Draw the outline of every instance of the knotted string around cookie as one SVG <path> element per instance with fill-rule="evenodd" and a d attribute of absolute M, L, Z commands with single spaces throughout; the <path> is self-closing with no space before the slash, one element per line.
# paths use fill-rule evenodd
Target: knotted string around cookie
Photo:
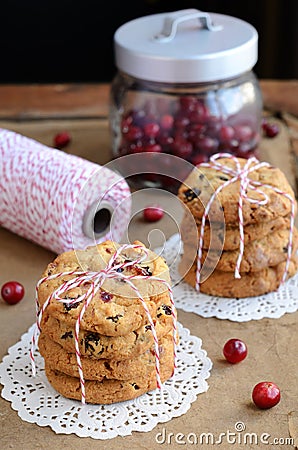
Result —
<path fill-rule="evenodd" d="M 128 284 L 133 290 L 144 309 L 148 320 L 153 337 L 154 343 L 155 363 L 157 388 L 161 388 L 162 384 L 160 376 L 160 360 L 159 345 L 154 323 L 147 305 L 139 290 L 134 283 L 135 280 L 155 280 L 165 285 L 168 291 L 172 307 L 174 354 L 174 371 L 176 367 L 176 346 L 178 341 L 177 326 L 177 320 L 172 290 L 170 284 L 165 280 L 159 277 L 152 275 L 147 275 L 123 274 L 125 268 L 133 267 L 142 262 L 148 255 L 148 250 L 141 245 L 130 244 L 126 244 L 119 247 L 107 263 L 106 267 L 97 272 L 89 271 L 82 271 L 62 272 L 41 278 L 36 286 L 36 324 L 32 339 L 30 355 L 33 377 L 36 373 L 34 357 L 34 353 L 37 343 L 38 334 L 41 330 L 41 323 L 44 312 L 53 299 L 69 306 L 82 301 L 82 307 L 75 324 L 75 349 L 81 389 L 81 400 L 84 405 L 86 402 L 85 381 L 81 360 L 81 355 L 79 345 L 79 332 L 82 319 L 91 301 L 107 279 L 119 279 Z M 72 277 L 68 281 L 64 281 L 58 288 L 51 293 L 41 308 L 38 299 L 38 288 L 43 282 L 66 276 Z M 61 298 L 68 290 L 88 284 L 88 290 L 76 299 Z M 125 259 L 119 263 L 119 255 L 128 249 L 141 250 L 141 256 L 132 261 Z"/>
<path fill-rule="evenodd" d="M 229 179 L 225 181 L 214 191 L 205 207 L 201 222 L 198 251 L 196 274 L 196 290 L 200 291 L 201 271 L 202 265 L 203 243 L 205 226 L 209 211 L 214 201 L 220 192 L 230 185 L 239 181 L 238 217 L 239 221 L 239 230 L 240 240 L 239 253 L 237 259 L 234 275 L 236 279 L 241 278 L 240 267 L 244 252 L 244 232 L 243 205 L 245 201 L 251 203 L 261 206 L 266 205 L 269 201 L 268 195 L 264 192 L 264 188 L 270 189 L 278 194 L 288 198 L 291 204 L 290 224 L 288 248 L 285 269 L 283 274 L 282 283 L 284 283 L 286 279 L 292 253 L 293 241 L 293 234 L 295 214 L 295 202 L 291 195 L 270 184 L 263 183 L 252 179 L 248 176 L 255 171 L 265 167 L 271 167 L 268 162 L 261 162 L 254 157 L 249 157 L 242 168 L 238 159 L 234 156 L 228 153 L 219 153 L 212 156 L 208 163 L 201 163 L 198 167 L 206 167 L 214 169 L 229 176 Z M 231 167 L 218 160 L 223 158 L 228 159 L 234 163 L 234 167 Z M 255 198 L 251 197 L 249 191 L 258 193 L 260 198 Z"/>

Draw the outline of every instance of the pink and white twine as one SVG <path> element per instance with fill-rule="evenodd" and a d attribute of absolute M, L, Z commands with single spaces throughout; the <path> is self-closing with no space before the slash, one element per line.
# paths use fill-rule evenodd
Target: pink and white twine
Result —
<path fill-rule="evenodd" d="M 108 239 L 119 242 L 128 226 L 130 218 L 131 196 L 129 186 L 123 177 L 106 167 L 60 150 L 48 147 L 34 140 L 15 132 L 0 128 L 0 225 L 15 233 L 44 247 L 58 254 L 68 250 L 90 246 Z M 83 230 L 83 222 L 85 214 L 94 204 L 100 205 L 101 201 L 109 205 L 113 211 L 113 225 L 98 239 L 86 236 Z"/>
<path fill-rule="evenodd" d="M 204 234 L 207 217 L 213 202 L 221 191 L 233 183 L 239 181 L 240 185 L 238 205 L 239 231 L 240 237 L 239 253 L 237 259 L 234 275 L 236 279 L 241 279 L 240 268 L 244 252 L 244 233 L 243 204 L 244 200 L 250 203 L 259 205 L 259 206 L 267 204 L 269 200 L 267 195 L 261 188 L 267 188 L 287 198 L 291 204 L 289 238 L 285 268 L 282 280 L 283 284 L 286 280 L 287 274 L 291 258 L 293 247 L 293 236 L 295 213 L 295 202 L 289 193 L 285 192 L 274 186 L 250 179 L 249 174 L 264 167 L 270 167 L 269 162 L 260 162 L 256 157 L 248 158 L 242 169 L 238 159 L 234 156 L 228 153 L 219 153 L 214 155 L 210 158 L 209 162 L 200 164 L 198 167 L 206 167 L 214 169 L 231 177 L 218 187 L 213 193 L 206 206 L 202 217 L 198 250 L 196 274 L 196 290 L 200 291 L 203 246 Z M 220 158 L 228 158 L 236 164 L 234 168 L 224 165 L 222 162 L 216 161 Z M 261 199 L 256 199 L 249 197 L 248 190 L 257 192 L 261 197 Z"/>
<path fill-rule="evenodd" d="M 75 324 L 75 349 L 81 389 L 81 400 L 84 405 L 86 403 L 85 382 L 81 360 L 81 355 L 79 347 L 79 331 L 83 317 L 90 303 L 103 284 L 106 279 L 118 279 L 124 281 L 132 288 L 144 309 L 150 325 L 154 341 L 155 363 L 157 387 L 160 389 L 162 386 L 160 375 L 160 357 L 159 344 L 154 323 L 147 305 L 138 288 L 134 285 L 133 280 L 155 280 L 165 285 L 168 291 L 172 307 L 173 330 L 174 352 L 174 371 L 176 367 L 176 346 L 178 341 L 177 324 L 177 319 L 174 302 L 172 289 L 168 282 L 162 278 L 150 275 L 125 275 L 118 269 L 123 269 L 140 263 L 147 257 L 148 253 L 147 249 L 140 245 L 125 244 L 120 247 L 112 256 L 105 268 L 95 272 L 91 271 L 81 271 L 63 272 L 48 276 L 40 279 L 36 286 L 36 327 L 32 339 L 30 355 L 33 377 L 36 373 L 34 353 L 37 343 L 38 332 L 41 332 L 41 323 L 44 312 L 53 299 L 68 305 L 83 301 L 83 305 Z M 47 299 L 40 309 L 38 298 L 38 288 L 43 282 L 66 276 L 74 277 L 69 280 L 62 283 Z M 137 259 L 119 263 L 117 259 L 123 251 L 130 249 L 141 249 L 144 254 Z M 61 296 L 71 289 L 81 286 L 86 284 L 90 285 L 87 291 L 79 297 L 75 299 L 71 299 L 61 298 Z"/>

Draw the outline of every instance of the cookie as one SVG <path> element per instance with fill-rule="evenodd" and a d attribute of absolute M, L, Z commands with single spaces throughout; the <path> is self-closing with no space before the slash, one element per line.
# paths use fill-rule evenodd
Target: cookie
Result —
<path fill-rule="evenodd" d="M 96 404 L 110 404 L 124 401 L 136 398 L 143 394 L 155 389 L 157 387 L 155 366 L 150 373 L 146 377 L 140 378 L 137 373 L 131 380 L 122 380 L 104 379 L 101 381 L 85 381 L 86 402 Z M 81 388 L 79 378 L 70 376 L 51 368 L 45 363 L 45 372 L 48 380 L 55 390 L 65 397 L 77 400 L 81 400 Z M 160 377 L 162 382 L 164 382 L 172 377 L 174 370 L 174 359 L 173 352 L 161 352 L 160 357 Z"/>
<path fill-rule="evenodd" d="M 123 336 L 107 336 L 94 332 L 80 329 L 79 336 L 79 347 L 81 355 L 87 357 L 111 359 L 115 359 L 119 360 L 133 358 L 143 353 L 153 345 L 153 337 L 150 325 L 143 325 L 138 329 Z M 42 333 L 60 345 L 65 351 L 75 353 L 74 326 L 70 326 L 49 315 L 45 314 L 41 324 Z M 155 328 L 158 339 L 167 334 L 173 328 L 172 310 L 172 306 L 164 304 L 157 309 Z"/>
<path fill-rule="evenodd" d="M 248 201 L 250 199 L 259 201 L 264 200 L 264 196 L 255 190 L 248 188 L 247 193 L 247 198 L 243 198 L 243 221 L 245 225 L 271 221 L 278 217 L 286 217 L 291 211 L 291 202 L 287 197 L 276 192 L 274 187 L 289 195 L 295 201 L 294 193 L 283 172 L 279 169 L 275 167 L 270 166 L 260 168 L 248 174 L 249 179 L 262 183 L 264 185 L 259 188 L 268 198 L 268 202 L 262 205 Z M 210 167 L 197 166 L 181 185 L 178 191 L 178 196 L 181 200 L 189 209 L 195 218 L 202 218 L 207 204 L 216 189 L 232 178 L 232 175 L 228 175 Z M 239 205 L 240 181 L 235 181 L 224 188 L 218 193 L 216 201 L 212 205 L 209 216 L 212 220 L 223 222 L 223 218 L 226 224 L 234 225 L 238 223 Z M 235 169 L 235 162 L 229 158 L 221 158 L 216 162 Z M 247 159 L 238 158 L 241 168 L 247 163 Z"/>
<path fill-rule="evenodd" d="M 213 223 L 211 228 L 209 223 L 206 223 L 204 229 L 203 249 L 208 249 L 212 244 L 212 249 L 233 250 L 239 249 L 240 241 L 239 225 L 237 226 L 229 225 L 225 226 L 224 223 Z M 271 221 L 248 225 L 244 227 L 244 246 L 248 245 L 252 241 L 263 238 L 269 234 L 279 230 L 285 230 L 290 228 L 290 217 L 278 217 Z M 180 226 L 180 230 L 182 241 L 186 244 L 197 247 L 201 230 L 201 221 L 197 219 L 196 224 L 186 215 L 183 219 Z"/>
<path fill-rule="evenodd" d="M 156 359 L 153 345 L 143 353 L 135 358 L 121 360 L 109 359 L 97 359 L 85 357 L 81 357 L 81 363 L 85 380 L 101 381 L 105 379 L 111 379 L 128 381 L 132 379 L 144 379 L 150 376 L 155 369 Z M 40 353 L 43 357 L 47 366 L 52 369 L 73 377 L 79 377 L 78 365 L 77 364 L 76 354 L 67 352 L 61 346 L 50 339 L 45 334 L 41 333 L 38 342 Z M 172 360 L 173 348 L 173 332 L 170 333 L 159 339 L 159 348 L 165 361 L 166 358 L 169 362 Z"/>
<path fill-rule="evenodd" d="M 106 279 L 101 287 L 94 295 L 81 321 L 81 328 L 109 336 L 125 335 L 148 323 L 146 312 L 139 298 L 133 289 L 119 276 L 119 278 Z M 122 275 L 133 276 L 144 275 L 146 279 L 131 280 L 146 302 L 151 315 L 155 318 L 157 308 L 169 300 L 168 288 L 165 284 L 153 278 L 158 277 L 170 283 L 169 269 L 163 258 L 145 248 L 140 242 L 134 244 L 142 245 L 142 249 L 125 250 L 117 259 L 116 264 L 130 263 L 145 255 L 144 260 L 140 263 L 132 265 L 124 269 L 120 266 L 117 270 Z M 71 251 L 61 254 L 47 267 L 42 276 L 45 277 L 66 272 L 79 271 L 85 271 L 98 272 L 105 268 L 117 248 L 119 248 L 119 244 L 111 241 L 107 241 L 96 246 L 90 247 L 85 250 Z M 73 325 L 77 319 L 83 307 L 83 302 L 79 299 L 90 290 L 90 282 L 86 282 L 60 295 L 60 299 L 73 300 L 73 304 L 68 304 L 53 298 L 46 309 L 47 314 L 51 315 L 60 321 Z M 47 280 L 40 284 L 38 291 L 38 298 L 40 306 L 44 304 L 52 293 L 64 283 L 74 278 L 76 275 L 66 275 Z M 149 252 L 146 257 L 145 251 Z"/>
<path fill-rule="evenodd" d="M 239 298 L 257 296 L 262 295 L 277 290 L 282 281 L 285 268 L 285 261 L 273 267 L 268 267 L 259 272 L 242 273 L 240 279 L 235 279 L 233 272 L 226 272 L 215 270 L 204 282 L 200 284 L 200 291 L 203 293 L 220 297 L 232 297 Z M 196 282 L 196 264 L 193 264 L 189 270 L 189 265 L 185 263 L 182 259 L 179 266 L 179 271 L 186 282 L 195 288 Z M 297 256 L 293 256 L 290 263 L 288 273 L 288 278 L 292 277 L 297 272 L 298 266 L 298 260 Z"/>
<path fill-rule="evenodd" d="M 268 267 L 276 266 L 278 264 L 287 260 L 288 254 L 289 230 L 279 230 L 265 236 L 263 239 L 255 240 L 245 246 L 240 268 L 240 272 L 258 272 Z M 207 259 L 207 251 L 204 249 L 202 257 L 202 263 L 205 262 L 209 267 L 213 267 L 220 271 L 229 272 L 234 272 L 236 267 L 237 261 L 239 254 L 239 250 L 227 251 L 210 251 Z M 184 244 L 184 254 L 182 258 L 192 262 L 193 260 L 187 255 L 191 255 L 193 247 L 187 244 Z M 293 234 L 293 253 L 298 249 L 298 230 L 294 227 Z"/>

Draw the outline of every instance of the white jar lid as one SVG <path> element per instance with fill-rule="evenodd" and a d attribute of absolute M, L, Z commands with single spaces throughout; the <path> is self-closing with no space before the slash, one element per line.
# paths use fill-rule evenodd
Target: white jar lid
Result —
<path fill-rule="evenodd" d="M 194 9 L 189 9 L 170 13 L 165 13 L 146 16 L 130 21 L 118 28 L 114 35 L 115 55 L 115 62 L 118 69 L 139 79 L 159 82 L 180 83 L 190 83 L 205 82 L 232 78 L 252 69 L 257 61 L 258 34 L 254 27 L 242 20 L 230 16 L 212 13 L 207 13 Z"/>

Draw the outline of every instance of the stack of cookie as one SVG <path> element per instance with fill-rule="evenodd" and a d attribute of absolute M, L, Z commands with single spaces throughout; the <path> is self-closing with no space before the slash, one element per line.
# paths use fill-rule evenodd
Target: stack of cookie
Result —
<path fill-rule="evenodd" d="M 86 391 L 86 401 L 90 403 L 109 404 L 134 398 L 157 387 L 155 345 L 151 326 L 143 305 L 128 284 L 120 278 L 105 279 L 103 286 L 94 295 L 82 318 L 79 331 L 78 343 Z M 41 331 L 39 338 L 39 350 L 44 359 L 47 378 L 53 387 L 64 396 L 73 399 L 81 400 L 81 388 L 75 344 L 75 325 L 83 306 L 82 296 L 89 290 L 91 284 L 87 281 L 60 294 L 61 301 L 54 297 L 42 312 Z M 115 262 L 116 266 L 129 262 L 117 270 L 123 275 L 146 275 L 146 279 L 131 280 L 138 289 L 150 313 L 158 340 L 160 367 L 160 376 L 162 383 L 173 375 L 174 365 L 174 325 L 173 314 L 176 315 L 166 284 L 149 277 L 156 276 L 170 283 L 169 271 L 164 259 L 149 250 L 144 260 L 134 263 L 136 259 L 140 259 L 142 248 L 124 249 Z M 72 280 L 76 275 L 65 275 L 66 272 L 79 271 L 98 272 L 105 268 L 119 246 L 110 240 L 96 246 L 88 248 L 84 251 L 72 251 L 61 254 L 45 270 L 43 277 L 49 277 L 38 286 L 38 299 L 41 308 L 53 292 L 67 281 Z M 53 274 L 64 275 L 51 278 Z"/>
<path fill-rule="evenodd" d="M 279 169 L 268 165 L 251 171 L 247 176 L 249 178 L 242 206 L 244 251 L 240 266 L 240 278 L 235 278 L 235 271 L 240 249 L 239 208 L 240 179 L 229 183 L 237 171 L 234 158 L 221 158 L 216 160 L 217 169 L 211 163 L 207 166 L 197 166 L 180 187 L 178 195 L 185 206 L 185 212 L 181 225 L 181 234 L 184 250 L 179 267 L 180 273 L 189 284 L 196 288 L 198 262 L 197 260 L 202 222 L 206 206 L 215 191 L 217 192 L 207 217 L 204 229 L 200 267 L 202 267 L 200 279 L 200 291 L 215 296 L 240 298 L 261 295 L 277 289 L 282 281 L 288 256 L 290 232 L 290 218 L 296 214 L 296 203 L 294 193 L 285 176 Z M 287 277 L 291 277 L 297 272 L 298 262 L 296 254 L 298 246 L 298 233 L 295 227 L 292 234 L 293 242 L 291 259 L 288 266 Z M 247 160 L 238 158 L 239 167 L 243 168 Z M 218 164 L 223 168 L 222 172 L 218 168 Z"/>

